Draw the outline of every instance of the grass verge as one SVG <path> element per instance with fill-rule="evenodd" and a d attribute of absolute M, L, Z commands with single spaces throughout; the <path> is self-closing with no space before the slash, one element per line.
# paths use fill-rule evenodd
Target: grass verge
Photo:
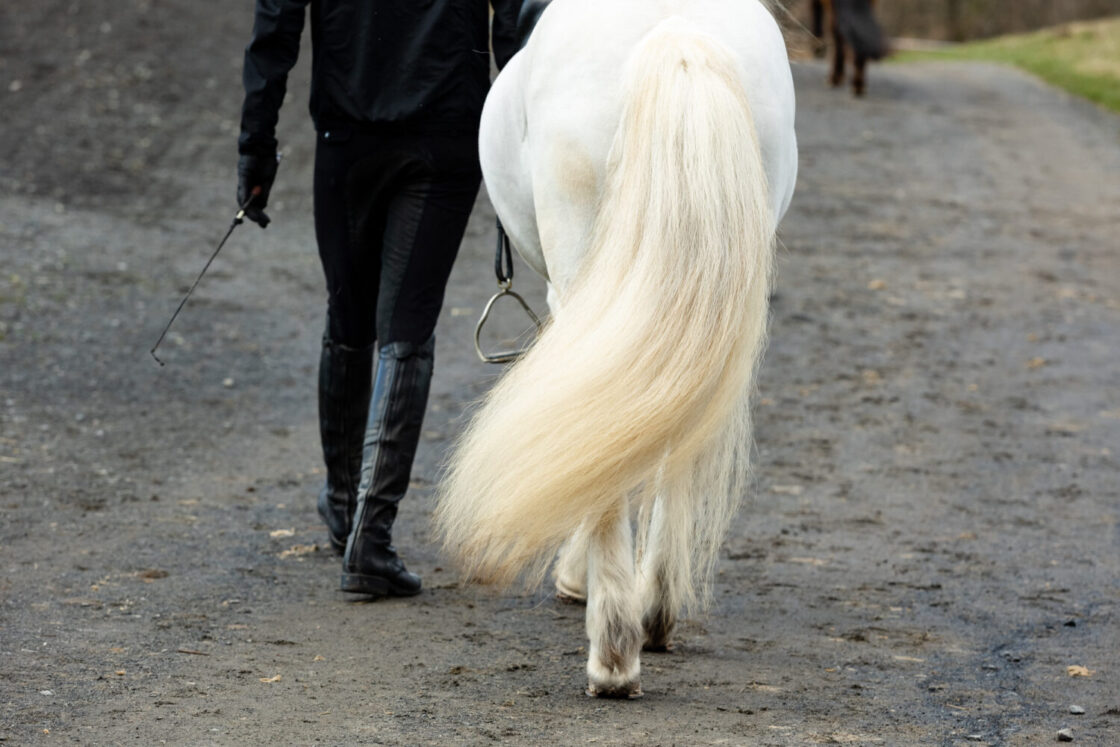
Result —
<path fill-rule="evenodd" d="M 893 58 L 900 62 L 926 60 L 987 61 L 1017 66 L 1052 84 L 1116 112 L 1120 113 L 1120 16 L 1099 21 L 1071 23 L 1033 33 L 1009 36 L 952 46 L 930 51 L 900 53 Z"/>

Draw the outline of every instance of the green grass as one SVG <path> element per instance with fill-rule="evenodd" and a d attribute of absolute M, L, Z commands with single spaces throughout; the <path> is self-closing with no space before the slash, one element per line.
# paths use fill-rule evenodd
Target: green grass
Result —
<path fill-rule="evenodd" d="M 988 40 L 957 45 L 934 51 L 908 52 L 897 55 L 895 59 L 902 61 L 934 60 L 985 61 L 1015 65 L 1054 85 L 1120 113 L 1120 16 L 1100 21 L 1072 23 L 1028 34 L 1006 36 Z"/>

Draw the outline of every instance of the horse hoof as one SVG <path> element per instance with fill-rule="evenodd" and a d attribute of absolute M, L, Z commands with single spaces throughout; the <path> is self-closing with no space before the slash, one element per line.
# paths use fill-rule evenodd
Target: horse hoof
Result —
<path fill-rule="evenodd" d="M 634 682 L 612 687 L 602 687 L 596 686 L 593 682 L 589 682 L 586 691 L 587 696 L 592 697 L 608 699 L 626 699 L 630 700 L 642 698 L 643 696 L 639 680 Z"/>
<path fill-rule="evenodd" d="M 566 604 L 583 606 L 586 605 L 586 599 L 582 597 L 576 597 L 558 590 L 555 595 L 555 596 L 558 601 Z"/>
<path fill-rule="evenodd" d="M 642 625 L 645 635 L 643 643 L 643 650 L 654 652 L 669 652 L 673 650 L 673 646 L 671 642 L 671 636 L 675 626 L 675 616 L 670 613 L 663 607 L 659 607 L 648 612 L 643 616 Z"/>
<path fill-rule="evenodd" d="M 569 604 L 582 605 L 586 605 L 586 594 L 558 580 L 556 583 L 556 598 L 560 601 Z"/>

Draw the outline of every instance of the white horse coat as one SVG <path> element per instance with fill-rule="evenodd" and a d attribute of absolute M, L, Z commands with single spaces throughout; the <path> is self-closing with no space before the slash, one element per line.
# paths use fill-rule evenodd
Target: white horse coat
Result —
<path fill-rule="evenodd" d="M 794 122 L 794 90 L 783 38 L 772 17 L 758 0 L 698 0 L 694 2 L 653 2 L 642 0 L 555 0 L 546 10 L 524 50 L 514 56 L 496 80 L 486 102 L 481 123 L 480 156 L 489 197 L 519 254 L 539 273 L 563 289 L 581 263 L 622 106 L 623 69 L 634 48 L 656 26 L 671 17 L 725 44 L 734 56 L 740 81 L 754 115 L 776 222 L 785 214 L 794 193 L 798 159 Z"/>
<path fill-rule="evenodd" d="M 555 0 L 544 12 L 527 45 L 498 76 L 483 111 L 479 151 L 488 192 L 513 244 L 528 263 L 548 279 L 553 319 L 529 353 L 509 370 L 477 414 L 454 455 L 436 516 L 447 546 L 480 578 L 507 583 L 523 573 L 539 579 L 560 544 L 565 542 L 556 573 L 560 592 L 588 602 L 589 694 L 619 696 L 640 695 L 638 650 L 665 647 L 678 611 L 706 581 L 728 522 L 746 485 L 751 383 L 764 344 L 774 232 L 792 197 L 797 169 L 793 86 L 783 38 L 768 10 L 755 0 Z M 639 514 L 637 564 L 629 524 L 633 508 Z"/>

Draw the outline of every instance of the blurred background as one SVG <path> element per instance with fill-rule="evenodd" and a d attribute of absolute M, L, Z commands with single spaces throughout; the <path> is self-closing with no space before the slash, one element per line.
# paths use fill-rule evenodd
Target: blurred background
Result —
<path fill-rule="evenodd" d="M 877 0 L 875 10 L 888 34 L 897 37 L 950 41 L 974 40 L 1003 34 L 1030 31 L 1070 21 L 1092 19 L 1120 13 L 1120 0 Z M 808 26 L 810 0 L 793 0 L 783 3 L 799 19 Z"/>

